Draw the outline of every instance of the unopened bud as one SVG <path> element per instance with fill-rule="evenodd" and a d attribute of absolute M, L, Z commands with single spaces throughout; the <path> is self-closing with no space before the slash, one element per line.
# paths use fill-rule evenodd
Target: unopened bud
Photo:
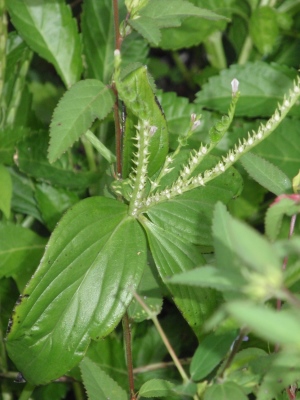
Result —
<path fill-rule="evenodd" d="M 232 96 L 235 96 L 238 91 L 239 83 L 239 82 L 235 77 L 231 82 L 232 92 Z"/>

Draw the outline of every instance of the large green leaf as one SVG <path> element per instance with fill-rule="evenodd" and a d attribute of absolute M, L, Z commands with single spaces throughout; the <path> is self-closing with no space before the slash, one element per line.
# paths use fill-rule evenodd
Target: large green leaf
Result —
<path fill-rule="evenodd" d="M 77 82 L 69 91 L 67 91 L 58 104 L 54 112 L 50 128 L 49 161 L 53 162 L 58 158 L 82 135 L 88 130 L 96 118 L 101 119 L 105 118 L 112 109 L 115 99 L 112 90 L 99 81 L 92 79 Z"/>
<path fill-rule="evenodd" d="M 80 77 L 82 69 L 81 54 L 81 44 L 75 20 L 73 19 L 69 5 L 63 0 L 56 0 L 44 2 L 38 2 L 35 0 L 10 0 L 7 4 L 8 10 L 14 25 L 31 48 L 41 56 L 54 65 L 58 73 L 67 87 L 69 87 L 77 81 Z"/>
<path fill-rule="evenodd" d="M 252 117 L 265 116 L 267 117 L 273 114 L 279 102 L 281 102 L 284 96 L 292 86 L 293 80 L 296 76 L 295 70 L 273 63 L 268 65 L 260 60 L 255 62 L 249 62 L 244 65 L 233 65 L 228 69 L 222 70 L 219 75 L 210 78 L 208 83 L 204 85 L 201 91 L 197 93 L 197 98 L 196 102 L 204 107 L 226 113 L 232 97 L 230 82 L 235 78 L 239 80 L 241 95 L 237 105 L 235 115 L 240 116 Z M 299 107 L 294 107 L 290 114 L 300 115 Z"/>
<path fill-rule="evenodd" d="M 204 400 L 227 400 L 231 399 L 240 400 L 247 400 L 248 398 L 241 387 L 235 383 L 230 381 L 211 386 L 206 390 L 204 396 Z"/>
<path fill-rule="evenodd" d="M 169 231 L 168 228 L 164 229 L 152 223 L 147 219 L 143 219 L 142 223 L 146 229 L 151 251 L 156 265 L 161 276 L 164 281 L 175 274 L 189 270 L 196 266 L 203 265 L 204 261 L 198 249 L 193 245 L 181 239 Z M 200 329 L 204 322 L 215 310 L 219 303 L 219 297 L 215 291 L 209 288 L 195 288 L 182 285 L 170 285 L 168 287 L 174 298 L 176 304 L 191 327 L 193 328 L 197 335 L 200 335 Z"/>
<path fill-rule="evenodd" d="M 112 331 L 119 322 L 132 298 L 132 293 L 138 285 L 146 263 L 146 241 L 142 229 L 136 220 L 128 216 L 127 206 L 112 199 L 100 197 L 92 197 L 78 203 L 66 213 L 52 234 L 45 253 L 35 274 L 27 286 L 20 300 L 16 305 L 6 342 L 9 355 L 17 367 L 28 381 L 34 384 L 43 384 L 59 377 L 76 365 L 84 356 L 91 338 L 98 339 Z"/>

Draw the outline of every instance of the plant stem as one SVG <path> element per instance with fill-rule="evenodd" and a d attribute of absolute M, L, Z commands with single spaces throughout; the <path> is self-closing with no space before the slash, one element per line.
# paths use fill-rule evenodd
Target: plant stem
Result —
<path fill-rule="evenodd" d="M 19 400 L 29 400 L 31 395 L 33 392 L 35 388 L 35 386 L 31 384 L 27 383 L 26 383 L 24 388 L 22 392 L 20 398 L 19 396 Z"/>
<path fill-rule="evenodd" d="M 170 368 L 175 366 L 174 362 L 172 361 L 168 361 L 170 362 L 164 362 L 154 363 L 152 364 L 139 367 L 133 369 L 133 373 L 136 374 L 143 373 L 160 369 Z M 179 360 L 181 365 L 189 365 L 191 362 L 191 358 L 184 358 L 186 359 L 181 359 Z"/>
<path fill-rule="evenodd" d="M 251 37 L 248 35 L 245 41 L 242 49 L 238 60 L 238 64 L 241 65 L 245 64 L 248 60 L 253 46 L 253 43 Z"/>
<path fill-rule="evenodd" d="M 124 316 L 122 321 L 124 333 L 125 348 L 126 354 L 127 367 L 129 384 L 131 400 L 135 400 L 136 399 L 135 395 L 134 384 L 133 365 L 132 358 L 131 335 L 131 333 L 130 324 L 129 319 L 127 311 Z"/>
<path fill-rule="evenodd" d="M 226 69 L 227 67 L 227 63 L 226 59 L 222 42 L 222 33 L 217 31 L 216 32 L 210 35 L 206 40 L 204 44 L 206 50 L 207 56 L 211 65 L 219 70 Z"/>
<path fill-rule="evenodd" d="M 188 383 L 190 381 L 179 360 L 170 343 L 159 322 L 155 314 L 154 315 L 151 311 L 141 298 L 137 293 L 134 293 L 134 297 L 146 312 L 153 322 L 165 345 L 178 371 L 182 378 L 184 383 Z"/>
<path fill-rule="evenodd" d="M 75 397 L 76 400 L 84 400 L 85 398 L 83 391 L 82 386 L 80 382 L 73 382 L 72 386 Z"/>
<path fill-rule="evenodd" d="M 178 69 L 182 75 L 185 81 L 190 89 L 193 90 L 195 89 L 195 83 L 193 82 L 192 75 L 189 70 L 184 63 L 178 53 L 178 52 L 173 51 L 172 54 L 173 61 L 174 61 Z"/>
<path fill-rule="evenodd" d="M 116 158 L 114 154 L 97 138 L 92 131 L 88 130 L 84 135 L 88 142 L 89 143 L 94 146 L 97 151 L 111 164 L 116 161 Z M 93 162 L 95 165 L 94 156 L 93 158 Z M 93 156 L 93 151 L 92 154 Z"/>

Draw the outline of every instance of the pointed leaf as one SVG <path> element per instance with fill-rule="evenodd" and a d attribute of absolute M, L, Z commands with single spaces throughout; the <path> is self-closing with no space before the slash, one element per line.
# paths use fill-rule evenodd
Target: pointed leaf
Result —
<path fill-rule="evenodd" d="M 203 259 L 198 249 L 191 244 L 184 241 L 177 236 L 173 234 L 168 230 L 165 230 L 153 224 L 148 220 L 144 219 L 142 222 L 146 230 L 150 246 L 151 252 L 158 270 L 163 280 L 180 272 L 186 271 L 203 264 Z M 199 329 L 205 321 L 215 310 L 219 303 L 219 296 L 214 290 L 207 288 L 196 288 L 180 285 L 170 285 L 168 287 L 174 298 L 176 304 L 190 325 L 199 336 Z"/>
<path fill-rule="evenodd" d="M 190 372 L 192 380 L 199 381 L 207 376 L 222 360 L 226 355 L 237 336 L 237 332 L 235 329 L 234 331 L 230 331 L 223 334 L 212 333 L 208 336 L 203 339 L 197 349 L 192 359 L 190 366 Z"/>
<path fill-rule="evenodd" d="M 146 241 L 142 229 L 136 220 L 128 216 L 127 206 L 112 199 L 100 197 L 92 197 L 78 203 L 66 213 L 52 234 L 45 253 L 35 274 L 25 289 L 21 299 L 16 306 L 6 343 L 9 356 L 28 381 L 34 384 L 43 384 L 59 377 L 76 365 L 84 356 L 91 338 L 98 339 L 110 333 L 120 320 L 132 298 L 132 292 L 138 285 L 146 263 Z"/>
<path fill-rule="evenodd" d="M 109 376 L 95 363 L 89 359 L 90 358 L 85 357 L 80 364 L 80 368 L 82 376 L 83 384 L 86 390 L 89 400 L 105 400 L 110 399 L 127 400 L 127 395 L 125 391 Z"/>
<path fill-rule="evenodd" d="M 58 158 L 83 134 L 88 130 L 96 118 L 101 119 L 105 118 L 112 109 L 115 100 L 112 90 L 110 89 L 101 82 L 97 80 L 88 79 L 88 80 L 81 81 L 74 85 L 67 91 L 58 104 L 54 112 L 50 128 L 49 161 L 53 162 Z"/>
<path fill-rule="evenodd" d="M 80 77 L 82 69 L 81 54 L 81 44 L 75 19 L 73 19 L 69 5 L 66 4 L 64 0 L 57 0 L 49 2 L 37 2 L 33 0 L 10 0 L 7 4 L 8 10 L 14 25 L 21 35 L 33 50 L 48 61 L 53 64 L 66 86 L 69 87 L 77 81 Z"/>
<path fill-rule="evenodd" d="M 172 395 L 174 393 L 173 391 L 176 386 L 175 384 L 165 380 L 159 379 L 152 379 L 143 384 L 139 391 L 139 396 L 146 397 L 146 398 L 153 397 L 164 397 Z"/>
<path fill-rule="evenodd" d="M 271 192 L 277 195 L 277 196 L 284 193 L 290 192 L 292 188 L 292 183 L 286 174 L 273 164 L 261 157 L 253 153 L 249 152 L 241 157 L 241 163 L 250 176 L 262 186 Z"/>

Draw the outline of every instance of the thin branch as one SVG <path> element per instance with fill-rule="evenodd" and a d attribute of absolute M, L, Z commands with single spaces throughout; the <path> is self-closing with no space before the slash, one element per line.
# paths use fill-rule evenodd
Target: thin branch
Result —
<path fill-rule="evenodd" d="M 127 367 L 129 384 L 131 400 L 135 400 L 136 399 L 134 387 L 133 362 L 132 359 L 131 334 L 130 324 L 129 320 L 128 313 L 126 312 L 124 316 L 122 321 L 124 333 L 124 337 L 126 354 Z"/>

